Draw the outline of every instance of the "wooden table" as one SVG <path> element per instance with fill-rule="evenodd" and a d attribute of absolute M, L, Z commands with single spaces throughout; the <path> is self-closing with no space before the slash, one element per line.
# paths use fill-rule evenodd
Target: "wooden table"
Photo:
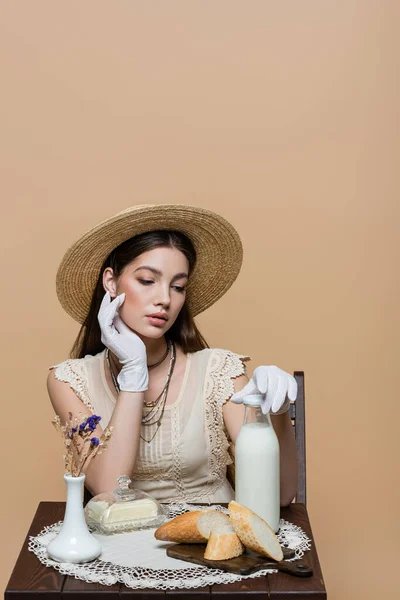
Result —
<path fill-rule="evenodd" d="M 300 578 L 280 573 L 245 580 L 241 582 L 226 584 L 217 584 L 196 589 L 156 590 L 133 590 L 120 583 L 110 586 L 104 586 L 100 584 L 90 584 L 69 576 L 62 575 L 53 568 L 42 565 L 36 556 L 28 550 L 28 537 L 36 535 L 46 526 L 63 519 L 65 510 L 65 502 L 40 502 L 31 526 L 5 591 L 5 600 L 131 600 L 141 600 L 176 599 L 205 600 L 211 598 L 219 598 L 223 600 L 237 600 L 245 598 L 255 600 L 271 598 L 278 600 L 325 600 L 327 596 L 316 550 L 306 509 L 303 504 L 294 504 L 281 510 L 281 517 L 301 527 L 312 541 L 312 549 L 306 552 L 301 562 L 312 566 L 314 574 L 309 578 Z"/>

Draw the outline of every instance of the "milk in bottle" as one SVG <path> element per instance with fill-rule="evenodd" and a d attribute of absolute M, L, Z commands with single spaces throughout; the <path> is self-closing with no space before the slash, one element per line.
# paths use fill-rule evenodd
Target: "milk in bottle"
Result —
<path fill-rule="evenodd" d="M 245 411 L 244 421 L 235 444 L 235 500 L 249 508 L 266 521 L 275 532 L 279 530 L 280 508 L 280 481 L 279 458 L 279 443 L 271 422 L 270 416 L 262 413 L 260 405 L 263 397 L 258 395 L 244 397 Z"/>

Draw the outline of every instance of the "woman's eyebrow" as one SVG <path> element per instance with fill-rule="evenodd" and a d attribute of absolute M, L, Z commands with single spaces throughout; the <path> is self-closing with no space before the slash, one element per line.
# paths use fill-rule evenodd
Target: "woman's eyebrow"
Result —
<path fill-rule="evenodd" d="M 136 272 L 140 270 L 148 270 L 152 272 L 157 275 L 162 276 L 162 272 L 154 267 L 144 265 L 142 266 L 137 268 L 134 272 Z M 173 280 L 184 278 L 188 278 L 188 274 L 184 272 L 183 272 L 176 274 L 173 278 Z"/>

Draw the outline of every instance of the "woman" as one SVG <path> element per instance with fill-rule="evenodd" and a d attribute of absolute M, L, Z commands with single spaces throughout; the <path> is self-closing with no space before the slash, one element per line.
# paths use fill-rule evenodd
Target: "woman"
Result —
<path fill-rule="evenodd" d="M 244 364 L 249 358 L 226 350 L 210 349 L 194 323 L 193 317 L 211 305 L 229 289 L 239 272 L 242 260 L 242 246 L 237 232 L 225 219 L 208 210 L 185 205 L 147 205 L 132 207 L 105 221 L 88 232 L 68 250 L 57 273 L 57 292 L 61 303 L 68 313 L 83 324 L 72 351 L 73 358 L 51 368 L 48 378 L 48 391 L 55 411 L 65 422 L 69 414 L 101 415 L 102 420 L 95 433 L 98 438 L 107 424 L 115 428 L 106 452 L 95 458 L 87 468 L 85 485 L 93 495 L 116 488 L 117 476 L 129 473 L 136 486 L 162 501 L 185 500 L 191 502 L 228 502 L 235 496 L 226 476 L 227 466 L 231 461 L 228 451 L 229 439 L 235 442 L 245 413 L 241 398 L 247 393 L 264 393 L 266 406 L 276 413 L 272 418 L 281 447 L 281 505 L 292 502 L 297 486 L 297 459 L 295 442 L 288 410 L 289 398 L 294 399 L 296 394 L 294 378 L 275 367 L 258 367 L 249 383 Z"/>

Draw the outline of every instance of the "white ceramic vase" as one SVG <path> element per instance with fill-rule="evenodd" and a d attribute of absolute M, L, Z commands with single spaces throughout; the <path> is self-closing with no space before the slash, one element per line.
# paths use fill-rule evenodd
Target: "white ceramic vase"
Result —
<path fill-rule="evenodd" d="M 67 487 L 67 499 L 64 520 L 59 533 L 47 546 L 47 552 L 50 558 L 58 562 L 75 563 L 82 563 L 91 561 L 97 558 L 101 553 L 101 546 L 98 540 L 90 533 L 85 520 L 83 506 L 83 490 L 85 474 L 83 474 L 78 477 L 73 477 L 70 475 L 64 475 L 64 479 Z"/>

